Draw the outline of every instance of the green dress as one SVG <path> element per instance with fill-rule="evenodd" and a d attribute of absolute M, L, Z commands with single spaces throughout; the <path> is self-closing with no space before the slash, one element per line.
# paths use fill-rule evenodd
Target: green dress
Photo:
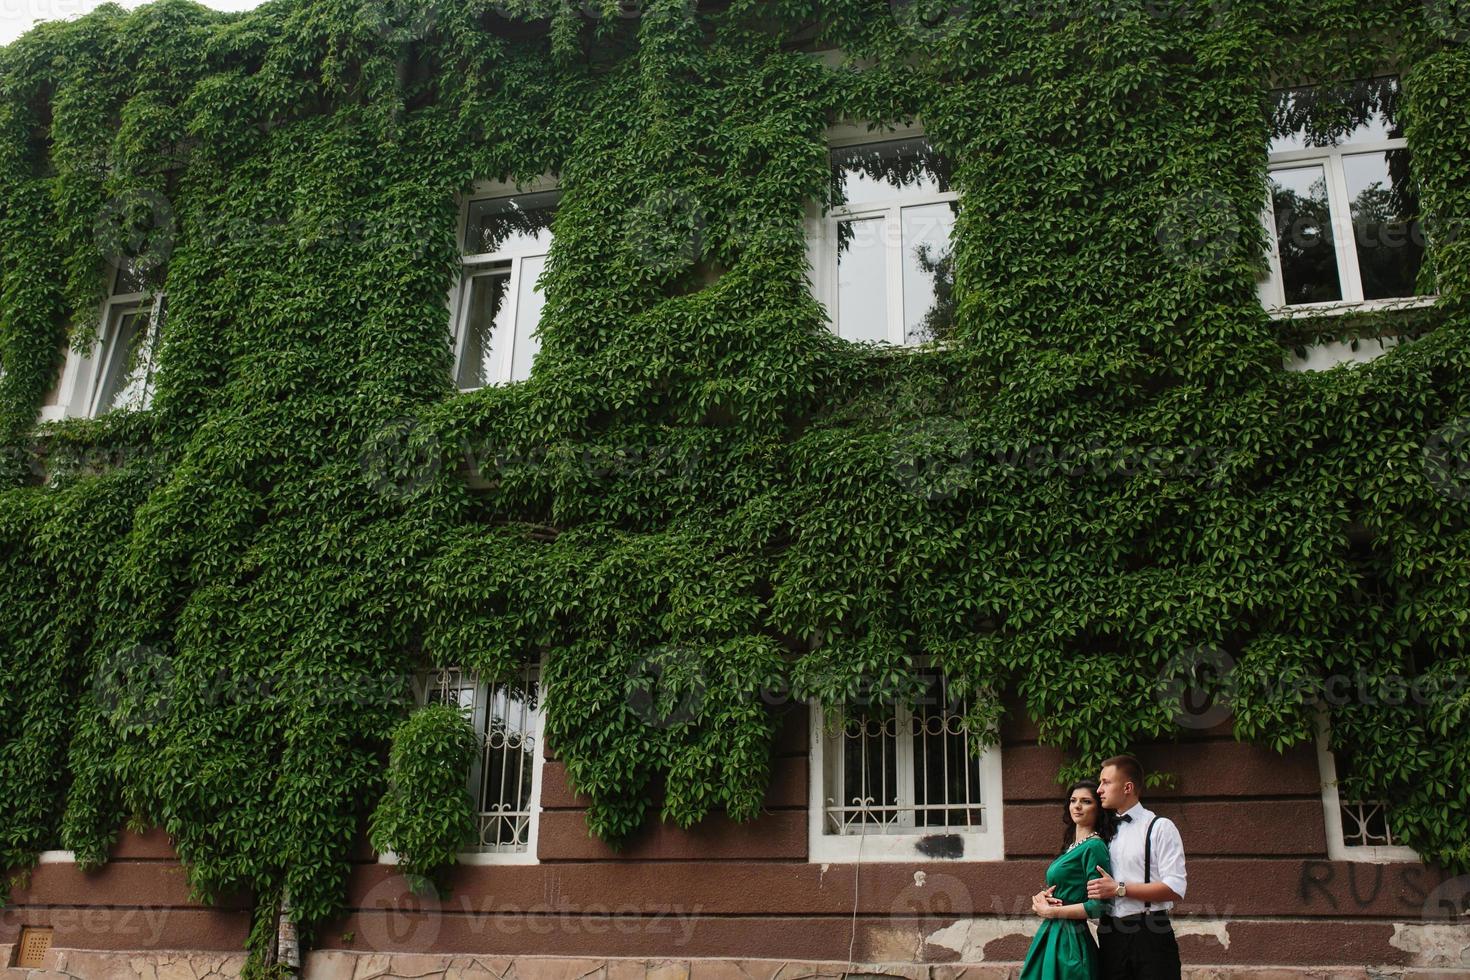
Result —
<path fill-rule="evenodd" d="M 1086 919 L 1044 918 L 1025 959 L 1020 976 L 1021 980 L 1092 980 L 1101 976 L 1096 943 L 1088 929 Z M 1087 881 L 1100 876 L 1095 867 L 1099 865 L 1112 874 L 1108 846 L 1100 837 L 1092 837 L 1056 858 L 1046 872 L 1046 885 L 1056 887 L 1053 895 L 1067 905 L 1085 903 L 1088 918 L 1095 919 L 1106 911 L 1107 900 L 1088 900 L 1086 894 Z"/>

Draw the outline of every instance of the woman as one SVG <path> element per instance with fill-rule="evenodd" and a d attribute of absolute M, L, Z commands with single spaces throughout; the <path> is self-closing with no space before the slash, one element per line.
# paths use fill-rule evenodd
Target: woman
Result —
<path fill-rule="evenodd" d="M 1047 869 L 1045 881 L 1049 887 L 1033 897 L 1033 910 L 1044 920 L 1031 945 L 1021 971 L 1021 980 L 1093 980 L 1101 975 L 1096 944 L 1085 922 L 1106 912 L 1105 901 L 1086 899 L 1087 880 L 1098 877 L 1097 865 L 1111 873 L 1108 844 L 1116 829 L 1116 817 L 1101 808 L 1096 780 L 1084 779 L 1072 784 L 1063 814 L 1064 830 L 1061 853 Z"/>

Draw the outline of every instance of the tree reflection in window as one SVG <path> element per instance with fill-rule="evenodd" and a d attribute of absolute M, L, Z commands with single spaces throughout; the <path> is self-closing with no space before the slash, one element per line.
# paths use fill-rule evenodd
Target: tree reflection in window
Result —
<path fill-rule="evenodd" d="M 1397 78 L 1389 77 L 1283 90 L 1271 94 L 1271 188 L 1284 300 L 1288 305 L 1346 300 L 1356 301 L 1408 297 L 1432 292 L 1424 262 L 1424 234 L 1400 117 L 1401 91 Z M 1351 232 L 1352 249 L 1341 250 L 1339 240 Z"/>
<path fill-rule="evenodd" d="M 838 279 L 834 316 L 840 336 L 854 340 L 900 340 L 906 345 L 950 338 L 954 324 L 952 238 L 958 203 L 952 197 L 950 163 L 922 138 L 885 141 L 837 149 L 831 154 L 831 205 L 838 213 L 835 231 Z"/>

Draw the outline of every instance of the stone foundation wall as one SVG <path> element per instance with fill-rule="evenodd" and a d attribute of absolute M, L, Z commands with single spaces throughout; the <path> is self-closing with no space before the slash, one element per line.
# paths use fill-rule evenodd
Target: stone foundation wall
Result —
<path fill-rule="evenodd" d="M 545 957 L 508 958 L 468 955 L 394 954 L 328 951 L 308 955 L 302 980 L 608 980 L 841 980 L 845 977 L 886 980 L 1014 980 L 1019 971 L 1019 963 L 919 965 L 907 964 L 853 964 L 829 962 L 746 959 L 576 959 Z M 52 949 L 42 969 L 0 968 L 0 978 L 34 980 L 223 980 L 240 976 L 244 956 L 180 951 L 125 952 Z M 1184 980 L 1464 980 L 1470 976 L 1470 963 L 1456 968 L 1407 967 L 1185 966 Z M 13 948 L 0 944 L 0 963 L 10 963 Z"/>

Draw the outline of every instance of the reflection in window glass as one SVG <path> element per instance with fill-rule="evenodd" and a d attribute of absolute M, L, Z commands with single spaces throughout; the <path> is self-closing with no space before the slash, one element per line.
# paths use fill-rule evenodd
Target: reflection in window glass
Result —
<path fill-rule="evenodd" d="M 519 381 L 529 378 L 533 361 L 540 348 L 540 339 L 536 332 L 545 304 L 545 296 L 537 281 L 546 267 L 546 256 L 535 256 L 524 259 L 519 270 L 519 281 L 515 336 L 513 343 L 511 381 Z"/>
<path fill-rule="evenodd" d="M 67 346 L 64 342 L 60 347 L 57 354 L 57 362 L 61 363 L 63 367 L 55 375 L 54 382 L 43 399 L 43 407 L 49 408 L 61 405 L 61 390 L 64 374 L 64 367 L 67 355 Z M 0 366 L 0 376 L 3 376 L 3 366 Z"/>
<path fill-rule="evenodd" d="M 551 225 L 559 192 L 547 192 L 473 201 L 469 206 L 464 245 L 465 254 L 485 254 L 501 252 L 546 251 L 551 243 Z"/>
<path fill-rule="evenodd" d="M 118 310 L 111 328 L 104 371 L 98 388 L 96 415 L 115 409 L 144 409 L 151 403 L 157 330 L 150 329 L 149 317 L 138 309 Z"/>
<path fill-rule="evenodd" d="M 920 138 L 875 143 L 837 149 L 832 152 L 833 200 L 836 204 L 857 205 L 894 198 L 896 189 L 912 194 L 942 193 L 950 190 L 950 168 L 948 162 L 931 148 L 926 140 Z"/>
<path fill-rule="evenodd" d="M 1399 118 L 1400 91 L 1397 78 L 1386 77 L 1339 85 L 1323 85 L 1281 90 L 1273 93 L 1272 139 L 1271 152 L 1275 153 L 1312 148 L 1343 146 L 1399 138 L 1404 135 Z"/>
<path fill-rule="evenodd" d="M 1336 301 L 1343 299 L 1333 239 L 1326 181 L 1323 166 L 1314 166 L 1271 171 L 1271 189 L 1278 247 L 1285 289 L 1285 303 L 1292 304 Z"/>
<path fill-rule="evenodd" d="M 837 307 L 834 318 L 839 327 L 839 336 L 852 341 L 888 341 L 887 247 L 883 239 L 884 217 L 842 221 L 839 225 L 838 288 Z"/>
<path fill-rule="evenodd" d="M 951 241 L 957 206 L 954 202 L 903 208 L 902 215 L 904 323 L 906 343 L 920 343 L 948 337 L 953 323 L 953 274 Z"/>
<path fill-rule="evenodd" d="M 143 276 L 136 266 L 136 262 L 128 261 L 117 267 L 112 294 L 118 296 L 144 292 L 146 288 Z"/>
<path fill-rule="evenodd" d="M 851 717 L 844 717 L 842 749 L 842 786 L 846 792 L 837 802 L 839 812 L 844 812 L 845 818 L 839 825 L 840 832 L 849 832 L 854 824 L 898 825 L 900 816 L 898 803 L 897 716 L 882 718 L 855 711 Z"/>
<path fill-rule="evenodd" d="M 527 845 L 536 743 L 535 732 L 539 710 L 538 690 L 533 682 L 525 684 L 490 684 L 484 730 L 481 734 L 484 757 L 476 800 L 480 816 L 479 843 L 481 849 L 494 851 L 524 850 Z"/>
<path fill-rule="evenodd" d="M 1346 189 L 1351 211 L 1356 251 L 1365 300 L 1413 296 L 1423 256 L 1423 232 L 1418 220 L 1418 201 L 1410 180 L 1407 150 L 1394 150 L 1345 155 L 1342 159 Z"/>
<path fill-rule="evenodd" d="M 509 268 L 500 268 L 493 271 L 476 275 L 471 280 L 464 313 L 464 335 L 457 384 L 461 390 L 477 389 L 491 383 L 499 376 L 498 352 L 491 343 L 508 314 L 507 296 L 510 274 Z"/>

